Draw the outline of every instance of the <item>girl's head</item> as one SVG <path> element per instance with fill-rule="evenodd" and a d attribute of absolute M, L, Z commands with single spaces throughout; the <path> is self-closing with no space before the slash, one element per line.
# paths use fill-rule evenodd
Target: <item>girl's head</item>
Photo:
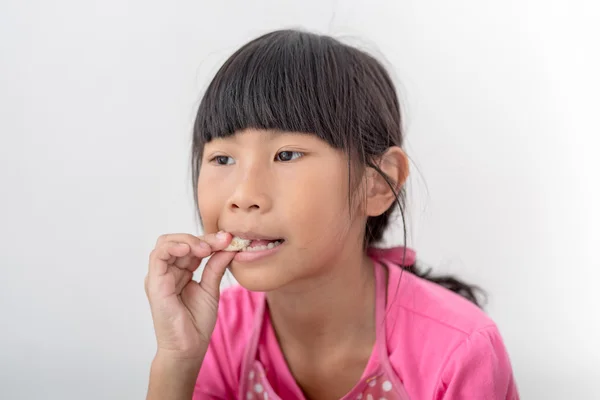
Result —
<path fill-rule="evenodd" d="M 400 107 L 393 83 L 382 65 L 368 54 L 329 37 L 297 31 L 285 30 L 267 34 L 246 44 L 228 59 L 211 82 L 200 104 L 194 128 L 193 149 L 193 168 L 196 199 L 205 232 L 224 230 L 254 239 L 284 240 L 269 256 L 251 262 L 247 252 L 237 255 L 231 267 L 237 280 L 250 290 L 272 290 L 294 280 L 306 278 L 338 264 L 349 257 L 362 257 L 365 248 L 381 240 L 396 205 L 403 211 L 404 197 L 403 185 L 408 173 L 408 161 L 401 148 L 403 141 Z"/>

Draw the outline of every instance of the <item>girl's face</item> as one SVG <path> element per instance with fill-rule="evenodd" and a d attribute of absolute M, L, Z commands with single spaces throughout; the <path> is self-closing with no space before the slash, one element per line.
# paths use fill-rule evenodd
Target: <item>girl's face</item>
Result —
<path fill-rule="evenodd" d="M 333 148 L 314 135 L 286 133 L 252 129 L 248 129 L 226 138 L 215 139 L 205 145 L 198 183 L 198 199 L 199 209 L 206 234 L 222 230 L 250 239 L 280 240 L 281 244 L 269 250 L 254 253 L 246 251 L 237 254 L 230 267 L 237 281 L 248 289 L 256 291 L 271 291 L 290 283 L 307 279 L 343 261 L 342 255 L 362 254 L 362 243 L 366 218 L 359 201 L 349 203 L 348 158 L 344 152 Z M 349 210 L 350 204 L 356 205 L 355 209 Z"/>

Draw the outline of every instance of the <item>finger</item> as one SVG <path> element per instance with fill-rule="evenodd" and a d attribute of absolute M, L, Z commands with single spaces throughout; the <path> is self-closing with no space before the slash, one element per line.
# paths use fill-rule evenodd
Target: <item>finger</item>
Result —
<path fill-rule="evenodd" d="M 181 269 L 185 269 L 194 272 L 200 265 L 202 260 L 194 255 L 191 251 L 189 254 L 183 257 L 178 258 L 174 261 L 173 265 Z"/>
<path fill-rule="evenodd" d="M 216 252 L 210 259 L 203 270 L 199 284 L 203 290 L 207 292 L 212 298 L 218 299 L 220 291 L 220 283 L 229 264 L 230 264 L 236 253 L 234 252 Z"/>
<path fill-rule="evenodd" d="M 187 269 L 182 269 L 171 267 L 171 273 L 173 273 L 175 284 L 175 293 L 180 294 L 185 286 L 192 280 L 193 272 Z"/>
<path fill-rule="evenodd" d="M 207 234 L 200 236 L 199 239 L 208 244 L 211 248 L 213 252 L 221 251 L 227 247 L 230 243 L 232 239 L 232 235 L 226 232 L 220 231 L 221 232 Z"/>
<path fill-rule="evenodd" d="M 174 265 L 179 268 L 183 269 L 187 269 L 193 272 L 198 268 L 202 260 L 194 255 L 189 244 L 180 242 L 168 241 L 161 245 L 164 246 L 169 246 L 173 244 L 180 244 L 186 247 L 188 251 L 186 255 L 177 257 L 173 256 L 166 261 L 168 265 Z"/>
<path fill-rule="evenodd" d="M 183 257 L 190 253 L 190 247 L 187 243 L 165 242 L 151 252 L 149 263 L 149 277 L 166 275 L 168 265 L 174 263 L 178 257 Z"/>
<path fill-rule="evenodd" d="M 206 257 L 217 251 L 223 250 L 224 248 L 228 246 L 232 239 L 231 234 L 224 232 L 219 232 L 204 235 L 199 237 L 189 234 L 170 234 L 159 237 L 157 244 L 158 247 L 167 242 L 175 241 L 176 242 L 187 243 L 192 249 L 193 254 L 197 257 L 201 259 Z"/>

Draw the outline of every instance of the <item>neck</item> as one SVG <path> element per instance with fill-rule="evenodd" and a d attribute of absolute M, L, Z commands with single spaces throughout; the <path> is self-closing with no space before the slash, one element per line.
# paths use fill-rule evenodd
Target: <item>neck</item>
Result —
<path fill-rule="evenodd" d="M 272 322 L 281 344 L 317 352 L 321 349 L 374 341 L 375 335 L 375 283 L 373 263 L 362 251 L 348 252 L 345 257 L 329 266 L 322 275 L 311 278 L 309 282 L 301 282 L 296 285 L 268 293 L 267 296 Z"/>

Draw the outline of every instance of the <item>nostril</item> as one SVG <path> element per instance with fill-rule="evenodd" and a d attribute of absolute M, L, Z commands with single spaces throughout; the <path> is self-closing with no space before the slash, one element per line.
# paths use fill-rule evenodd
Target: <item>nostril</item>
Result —
<path fill-rule="evenodd" d="M 230 208 L 232 209 L 236 209 L 255 210 L 259 210 L 262 208 L 257 204 L 251 204 L 253 203 L 247 204 L 243 204 L 242 202 L 242 205 L 235 203 L 231 202 L 233 203 L 230 203 Z"/>
<path fill-rule="evenodd" d="M 249 205 L 248 209 L 260 209 L 260 206 L 259 206 L 255 204 L 250 206 Z M 233 204 L 232 203 L 231 208 L 236 209 L 238 209 L 243 208 L 236 204 Z"/>

